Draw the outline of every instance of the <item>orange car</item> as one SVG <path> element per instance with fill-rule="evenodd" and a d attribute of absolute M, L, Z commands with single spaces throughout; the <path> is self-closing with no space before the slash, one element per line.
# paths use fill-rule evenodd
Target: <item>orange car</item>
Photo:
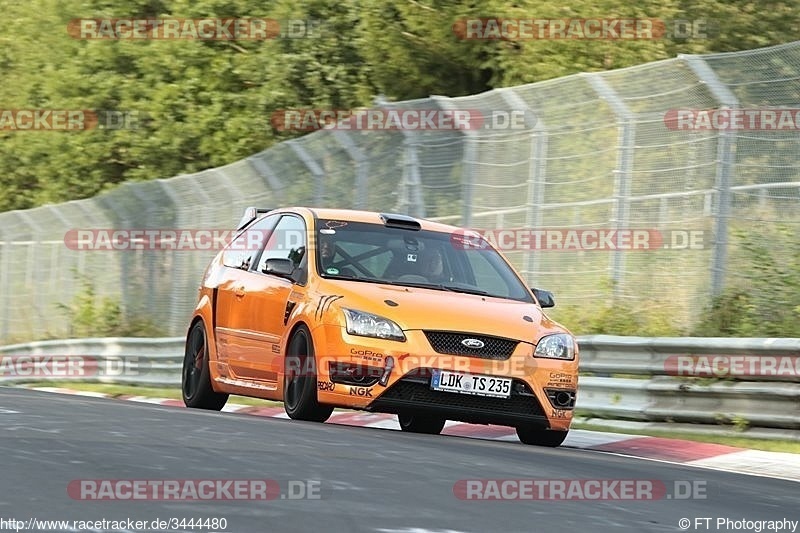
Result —
<path fill-rule="evenodd" d="M 554 306 L 550 292 L 528 288 L 506 259 L 476 233 L 403 215 L 344 210 L 295 208 L 268 210 L 247 208 L 236 236 L 206 269 L 188 332 L 182 378 L 183 400 L 188 407 L 220 410 L 231 394 L 283 401 L 288 415 L 295 420 L 325 421 L 336 407 L 397 414 L 403 431 L 438 434 L 447 420 L 514 426 L 521 442 L 556 447 L 565 440 L 572 418 L 578 379 L 578 345 L 569 331 L 546 317 L 541 308 Z"/>

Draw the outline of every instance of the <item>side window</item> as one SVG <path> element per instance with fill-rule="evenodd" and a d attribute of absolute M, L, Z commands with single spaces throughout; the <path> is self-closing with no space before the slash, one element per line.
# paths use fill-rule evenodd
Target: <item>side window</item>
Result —
<path fill-rule="evenodd" d="M 306 254 L 306 226 L 302 218 L 292 215 L 283 215 L 275 227 L 259 260 L 257 271 L 264 272 L 267 260 L 276 258 L 291 259 L 296 269 L 300 266 Z"/>
<path fill-rule="evenodd" d="M 256 259 L 265 242 L 270 235 L 270 231 L 275 225 L 280 217 L 280 215 L 268 215 L 253 224 L 233 240 L 228 246 L 223 253 L 223 264 L 228 267 L 244 269 L 249 270 Z"/>
<path fill-rule="evenodd" d="M 489 292 L 494 295 L 505 297 L 509 297 L 509 288 L 495 267 L 489 261 L 486 255 L 477 251 L 468 251 L 464 253 L 473 274 L 478 287 Z"/>

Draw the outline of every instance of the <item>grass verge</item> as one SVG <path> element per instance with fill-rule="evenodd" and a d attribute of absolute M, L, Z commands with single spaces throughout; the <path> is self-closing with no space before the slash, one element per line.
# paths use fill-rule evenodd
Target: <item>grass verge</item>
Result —
<path fill-rule="evenodd" d="M 785 440 L 761 439 L 746 437 L 739 437 L 723 435 L 703 434 L 680 431 L 657 430 L 651 429 L 623 429 L 595 424 L 589 424 L 574 422 L 571 428 L 595 431 L 650 436 L 719 444 L 743 448 L 777 452 L 800 453 L 800 442 Z"/>

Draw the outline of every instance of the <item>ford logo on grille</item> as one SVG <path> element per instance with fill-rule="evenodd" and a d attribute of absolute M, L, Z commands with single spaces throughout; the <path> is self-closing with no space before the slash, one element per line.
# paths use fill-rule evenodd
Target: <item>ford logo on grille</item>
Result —
<path fill-rule="evenodd" d="M 466 338 L 461 341 L 461 344 L 468 348 L 475 349 L 479 349 L 484 347 L 485 343 L 479 339 L 473 338 Z"/>

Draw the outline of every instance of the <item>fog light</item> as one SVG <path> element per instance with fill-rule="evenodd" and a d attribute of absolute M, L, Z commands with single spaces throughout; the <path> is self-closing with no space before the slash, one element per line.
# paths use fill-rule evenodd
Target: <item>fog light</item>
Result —
<path fill-rule="evenodd" d="M 576 393 L 574 390 L 554 389 L 546 389 L 545 392 L 551 404 L 558 409 L 574 409 L 576 398 Z"/>

